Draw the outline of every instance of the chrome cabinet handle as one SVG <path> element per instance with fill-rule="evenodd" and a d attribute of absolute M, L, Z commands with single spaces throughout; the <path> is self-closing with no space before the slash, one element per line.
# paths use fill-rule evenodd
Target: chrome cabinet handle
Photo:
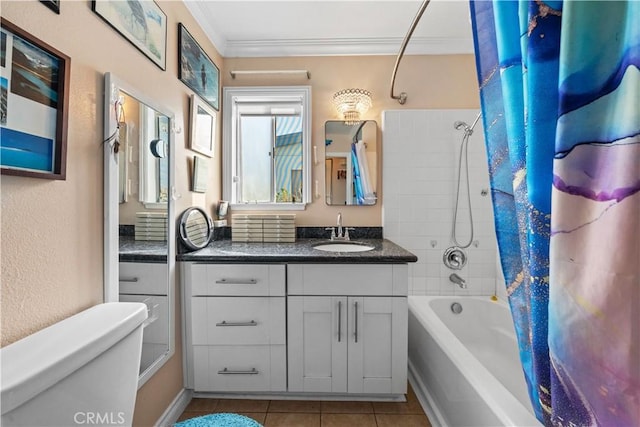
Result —
<path fill-rule="evenodd" d="M 259 281 L 256 279 L 227 279 L 223 278 L 223 279 L 216 280 L 215 284 L 237 284 L 242 285 L 251 284 L 255 284 Z"/>
<path fill-rule="evenodd" d="M 342 302 L 340 301 L 338 301 L 338 342 L 341 342 L 341 320 Z"/>
<path fill-rule="evenodd" d="M 216 323 L 216 326 L 222 327 L 231 326 L 256 326 L 259 324 L 253 320 L 252 320 L 248 322 L 228 322 L 224 320 L 222 322 Z"/>
<path fill-rule="evenodd" d="M 358 304 L 357 300 L 354 304 L 355 316 L 355 332 L 354 337 L 355 335 L 355 343 L 359 342 L 358 341 Z"/>
<path fill-rule="evenodd" d="M 217 374 L 224 375 L 252 375 L 259 374 L 259 371 L 254 368 L 253 368 L 249 370 L 229 370 L 225 367 L 223 370 L 219 370 Z"/>
<path fill-rule="evenodd" d="M 119 281 L 122 282 L 134 283 L 139 281 L 139 278 L 137 277 L 122 277 L 124 278 L 119 278 Z"/>

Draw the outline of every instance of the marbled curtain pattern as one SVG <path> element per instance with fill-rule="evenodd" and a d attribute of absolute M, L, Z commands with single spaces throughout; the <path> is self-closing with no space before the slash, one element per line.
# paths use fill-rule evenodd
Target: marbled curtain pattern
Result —
<path fill-rule="evenodd" d="M 514 320 L 518 334 L 523 368 L 537 417 L 548 426 L 640 426 L 640 69 L 640 1 L 543 1 L 471 2 L 479 81 L 499 246 Z"/>

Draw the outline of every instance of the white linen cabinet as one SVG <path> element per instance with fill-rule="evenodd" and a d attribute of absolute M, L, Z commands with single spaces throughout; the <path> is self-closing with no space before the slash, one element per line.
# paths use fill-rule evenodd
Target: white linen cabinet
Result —
<path fill-rule="evenodd" d="M 287 311 L 288 315 L 288 392 L 381 394 L 406 394 L 407 363 L 407 264 L 289 264 L 288 271 Z"/>

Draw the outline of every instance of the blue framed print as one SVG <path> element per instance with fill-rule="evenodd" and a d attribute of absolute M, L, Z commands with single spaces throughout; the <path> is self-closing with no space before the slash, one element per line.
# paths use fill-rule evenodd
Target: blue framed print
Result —
<path fill-rule="evenodd" d="M 179 65 L 178 69 L 179 75 L 179 79 L 216 110 L 219 110 L 219 70 L 215 64 L 201 47 L 181 23 L 179 23 L 178 34 L 178 45 L 179 53 L 178 57 Z"/>
<path fill-rule="evenodd" d="M 2 174 L 62 180 L 66 179 L 66 162 L 68 97 L 70 58 L 42 41 L 3 18 L 0 33 L 0 95 L 0 165 Z"/>

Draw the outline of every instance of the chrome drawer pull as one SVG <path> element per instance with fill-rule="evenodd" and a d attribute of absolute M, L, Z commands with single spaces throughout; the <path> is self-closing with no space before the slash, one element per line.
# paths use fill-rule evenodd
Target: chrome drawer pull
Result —
<path fill-rule="evenodd" d="M 358 303 L 356 300 L 355 305 L 355 343 L 359 342 L 358 341 Z"/>
<path fill-rule="evenodd" d="M 338 342 L 341 342 L 341 317 L 342 305 L 341 301 L 338 301 Z"/>
<path fill-rule="evenodd" d="M 140 280 L 136 277 L 125 277 L 123 278 L 119 278 L 120 283 L 121 282 L 125 282 L 134 283 L 139 281 Z"/>
<path fill-rule="evenodd" d="M 216 280 L 216 284 L 235 284 L 242 285 L 253 284 L 257 284 L 258 280 L 256 279 L 227 279 L 223 278 L 223 279 Z"/>
<path fill-rule="evenodd" d="M 259 370 L 258 372 L 254 367 L 250 370 L 228 370 L 228 368 L 224 368 L 223 370 L 219 371 L 218 370 L 218 374 L 223 375 L 252 375 L 259 374 Z"/>
<path fill-rule="evenodd" d="M 253 320 L 249 322 L 228 322 L 223 320 L 222 322 L 218 323 L 216 323 L 216 326 L 224 327 L 227 326 L 256 326 L 259 324 Z"/>

